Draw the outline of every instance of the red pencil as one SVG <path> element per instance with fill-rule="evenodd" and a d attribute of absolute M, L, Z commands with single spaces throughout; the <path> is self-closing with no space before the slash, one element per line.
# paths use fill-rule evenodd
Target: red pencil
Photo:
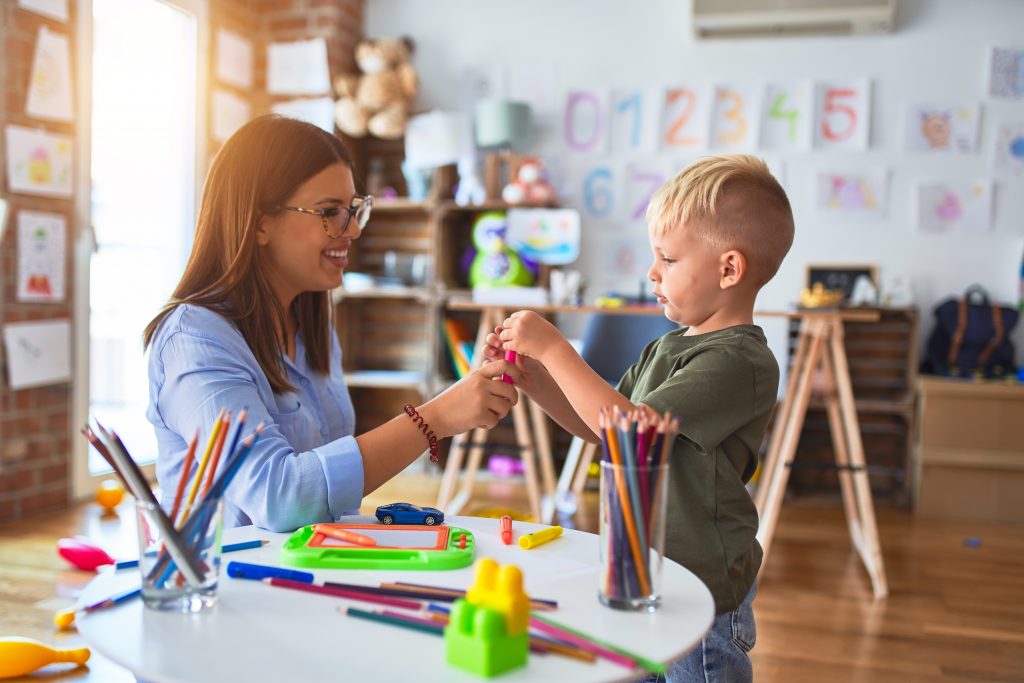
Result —
<path fill-rule="evenodd" d="M 328 587 L 314 584 L 310 584 L 279 578 L 269 578 L 262 581 L 273 586 L 337 597 L 374 603 L 409 609 L 418 610 L 422 608 L 422 603 L 418 602 L 354 591 Z"/>
<path fill-rule="evenodd" d="M 170 517 L 172 523 L 176 523 L 180 506 L 196 449 L 200 432 L 198 427 L 194 436 L 190 443 L 184 459 Z"/>

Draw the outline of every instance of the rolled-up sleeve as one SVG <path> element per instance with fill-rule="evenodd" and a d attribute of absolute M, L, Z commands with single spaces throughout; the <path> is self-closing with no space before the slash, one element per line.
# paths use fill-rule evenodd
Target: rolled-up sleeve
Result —
<path fill-rule="evenodd" d="M 254 524 L 272 531 L 288 531 L 315 522 L 330 521 L 359 508 L 363 493 L 364 477 L 362 456 L 354 436 L 344 436 L 310 450 L 297 451 L 285 436 L 273 413 L 278 411 L 276 404 L 269 405 L 258 384 L 262 372 L 216 339 L 178 331 L 167 338 L 158 353 L 165 380 L 156 398 L 160 417 L 169 430 L 189 437 L 199 428 L 201 434 L 210 434 L 221 409 L 226 407 L 237 415 L 244 407 L 248 411 L 246 433 L 260 423 L 264 425 L 260 438 L 246 457 L 225 495 L 226 499 Z M 168 471 L 180 470 L 180 462 Z M 233 438 L 234 421 L 228 437 Z M 280 419 L 289 419 L 279 413 Z"/>

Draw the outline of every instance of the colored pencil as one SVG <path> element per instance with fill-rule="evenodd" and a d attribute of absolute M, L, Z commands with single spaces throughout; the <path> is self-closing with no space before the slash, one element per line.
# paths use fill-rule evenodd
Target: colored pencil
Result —
<path fill-rule="evenodd" d="M 347 590 L 314 584 L 309 584 L 276 578 L 269 578 L 262 581 L 272 586 L 336 597 L 416 610 L 422 607 L 421 603 L 384 596 L 376 595 L 361 591 Z"/>
<path fill-rule="evenodd" d="M 383 588 L 408 590 L 411 589 L 417 591 L 438 594 L 450 595 L 456 597 L 465 597 L 466 591 L 457 589 L 406 582 L 382 582 L 379 587 Z M 559 603 L 555 600 L 535 598 L 530 598 L 531 605 L 531 609 L 557 609 Z"/>
<path fill-rule="evenodd" d="M 224 545 L 221 547 L 221 554 L 261 547 L 269 542 L 264 540 L 253 540 Z M 134 559 L 117 562 L 115 566 L 116 569 L 121 569 L 137 567 L 140 560 Z"/>
<path fill-rule="evenodd" d="M 189 444 L 186 454 L 184 458 L 170 517 L 173 523 L 177 524 L 178 515 L 184 492 L 194 458 L 200 432 L 198 427 L 194 436 Z"/>
<path fill-rule="evenodd" d="M 625 521 L 628 539 L 635 566 L 637 578 L 643 595 L 650 595 L 650 585 L 646 573 L 646 564 L 643 560 L 634 523 L 634 519 L 626 486 L 622 474 L 622 462 L 618 450 L 618 444 L 614 437 L 614 427 L 609 427 L 606 431 L 606 436 L 609 440 L 609 447 L 613 465 L 619 466 L 614 468 L 614 475 L 619 501 L 622 507 L 622 516 Z M 613 412 L 613 419 L 618 412 L 617 407 Z"/>
<path fill-rule="evenodd" d="M 211 455 L 214 448 L 222 426 L 222 421 L 226 409 L 222 408 L 214 422 L 208 443 L 203 455 L 199 462 L 199 466 L 196 472 L 186 500 L 185 507 L 182 515 L 183 519 L 187 519 L 191 512 L 191 509 L 195 501 Z"/>
<path fill-rule="evenodd" d="M 366 611 L 351 607 L 349 607 L 343 612 L 349 616 L 405 628 L 435 635 L 443 635 L 444 628 L 441 624 L 436 625 L 419 623 Z M 341 612 L 342 608 L 337 608 Z"/>
<path fill-rule="evenodd" d="M 610 661 L 615 661 L 629 668 L 634 668 L 636 663 L 655 673 L 666 673 L 665 665 L 638 655 L 625 649 L 594 637 L 545 617 L 531 614 L 530 625 L 555 637 L 578 646 Z"/>
<path fill-rule="evenodd" d="M 207 472 L 206 477 L 200 492 L 200 497 L 204 497 L 212 484 L 212 480 L 217 470 L 229 429 L 232 415 L 230 409 L 222 420 L 221 429 L 217 439 Z"/>

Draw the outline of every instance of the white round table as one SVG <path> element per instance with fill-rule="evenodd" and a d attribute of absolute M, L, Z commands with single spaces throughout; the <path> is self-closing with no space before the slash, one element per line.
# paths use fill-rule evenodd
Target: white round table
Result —
<path fill-rule="evenodd" d="M 446 664 L 442 637 L 349 617 L 338 611 L 340 605 L 376 610 L 378 605 L 272 587 L 260 582 L 229 578 L 222 569 L 216 607 L 202 614 L 164 613 L 146 609 L 139 598 L 77 617 L 77 628 L 91 647 L 144 680 L 156 683 L 192 683 L 234 681 L 353 681 L 374 680 L 458 683 L 462 681 L 479 683 L 479 677 Z M 598 535 L 566 529 L 562 538 L 528 551 L 501 543 L 497 519 L 457 516 L 445 522 L 472 531 L 477 545 L 476 557 L 492 557 L 501 563 L 516 563 L 523 571 L 526 591 L 531 597 L 558 600 L 558 609 L 544 616 L 655 661 L 667 662 L 683 655 L 700 640 L 713 620 L 714 608 L 710 592 L 691 572 L 667 558 L 663 564 L 662 605 L 655 613 L 630 613 L 607 608 L 598 601 Z M 527 666 L 501 675 L 501 681 L 603 681 L 636 680 L 643 672 L 631 671 L 602 659 L 590 663 L 553 654 L 530 654 Z M 332 581 L 378 586 L 382 581 L 404 581 L 466 589 L 472 581 L 472 567 L 451 571 L 313 570 L 317 583 Z M 261 548 L 224 555 L 222 565 L 234 560 L 280 566 L 279 549 L 287 536 L 252 527 L 225 530 L 224 543 L 256 539 L 271 541 Z M 137 569 L 103 572 L 81 593 L 79 608 L 139 584 Z M 541 525 L 514 522 L 515 537 L 545 528 Z M 343 521 L 372 523 L 374 518 L 360 515 Z"/>

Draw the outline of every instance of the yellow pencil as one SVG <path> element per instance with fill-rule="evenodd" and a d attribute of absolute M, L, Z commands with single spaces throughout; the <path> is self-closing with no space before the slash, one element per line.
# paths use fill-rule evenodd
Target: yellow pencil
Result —
<path fill-rule="evenodd" d="M 225 412 L 225 408 L 222 408 L 216 419 L 206 448 L 201 460 L 190 490 L 182 516 L 182 523 L 187 520 L 196 497 L 212 452 L 220 432 L 222 422 Z"/>
<path fill-rule="evenodd" d="M 212 455 L 205 482 L 202 487 L 202 496 L 205 497 L 206 493 L 209 489 L 216 472 L 224 445 L 229 430 L 232 415 L 231 411 L 227 411 L 226 415 L 221 422 L 221 428 Z"/>

